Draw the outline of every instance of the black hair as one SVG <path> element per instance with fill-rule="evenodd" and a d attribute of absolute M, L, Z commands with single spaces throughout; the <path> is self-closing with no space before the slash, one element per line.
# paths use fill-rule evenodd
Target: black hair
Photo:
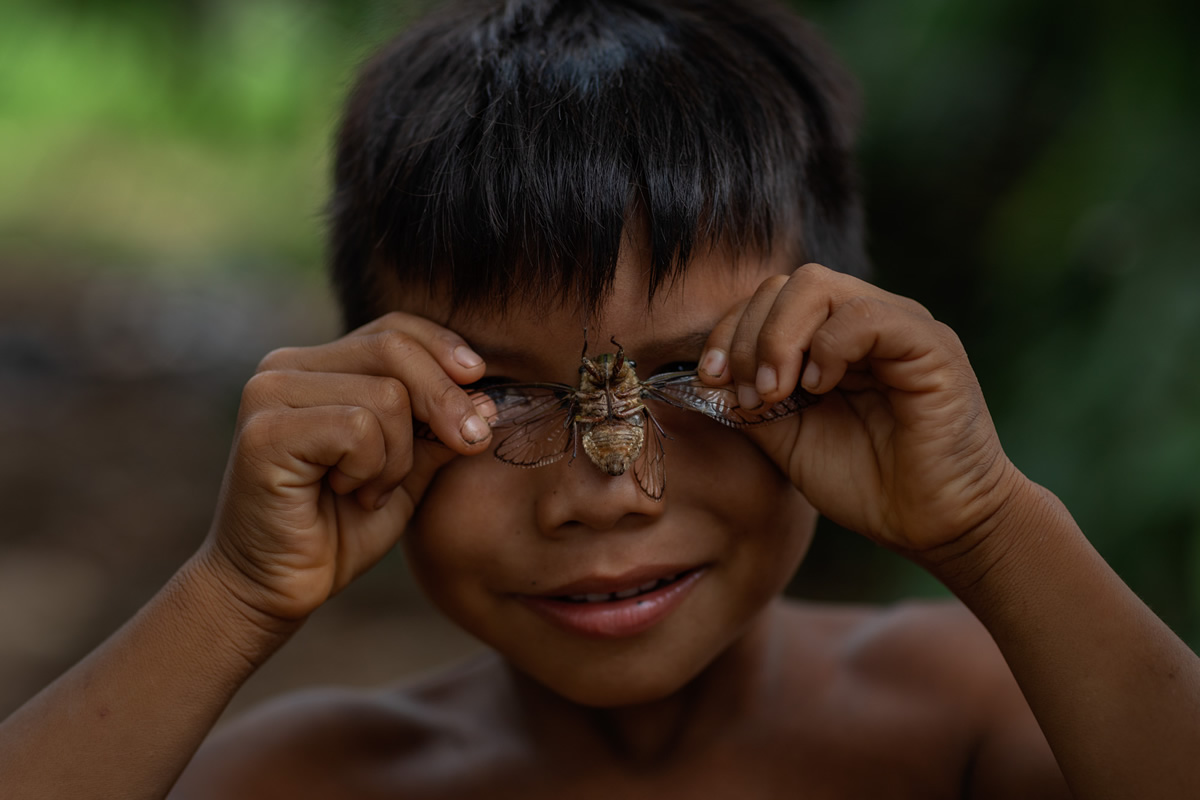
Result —
<path fill-rule="evenodd" d="M 853 83 L 809 25 L 776 3 L 721 0 L 461 0 L 442 7 L 397 36 L 364 65 L 347 103 L 337 137 L 331 215 L 331 273 L 348 328 L 380 314 L 378 294 L 388 272 L 400 286 L 443 289 L 454 305 L 502 308 L 514 297 L 535 301 L 574 298 L 589 310 L 599 306 L 610 288 L 628 222 L 648 246 L 648 295 L 684 269 L 698 246 L 764 253 L 785 245 L 799 264 L 811 259 L 856 275 L 866 272 L 861 210 L 851 152 L 857 107 Z"/>

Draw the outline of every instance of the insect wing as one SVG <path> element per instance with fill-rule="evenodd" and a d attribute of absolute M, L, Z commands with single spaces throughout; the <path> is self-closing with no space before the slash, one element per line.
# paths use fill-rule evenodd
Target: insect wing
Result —
<path fill-rule="evenodd" d="M 654 376 L 642 384 L 644 394 L 648 397 L 678 408 L 700 412 L 719 422 L 732 427 L 742 427 L 776 421 L 792 415 L 817 402 L 818 398 L 798 387 L 790 396 L 764 410 L 750 411 L 742 408 L 738 402 L 735 390 L 730 386 L 709 386 L 701 380 L 695 371 L 685 371 Z"/>
<path fill-rule="evenodd" d="M 495 459 L 517 466 L 532 467 L 544 466 L 559 460 L 570 450 L 574 440 L 574 390 L 562 384 L 511 384 L 489 387 L 472 396 L 476 406 L 494 430 L 512 430 L 499 441 L 494 452 Z"/>
<path fill-rule="evenodd" d="M 647 409 L 644 413 L 646 420 L 644 427 L 644 440 L 642 452 L 634 465 L 634 475 L 642 490 L 652 499 L 658 501 L 662 498 L 665 488 L 665 466 L 663 442 L 666 435 L 650 412 Z"/>

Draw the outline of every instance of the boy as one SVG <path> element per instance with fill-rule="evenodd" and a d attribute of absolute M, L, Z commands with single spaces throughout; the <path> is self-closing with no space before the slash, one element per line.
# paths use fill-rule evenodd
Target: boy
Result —
<path fill-rule="evenodd" d="M 1022 476 L 1003 454 L 959 340 L 919 305 L 851 277 L 864 264 L 849 154 L 851 115 L 844 76 L 802 23 L 771 5 L 700 0 L 464 2 L 418 24 L 371 61 L 351 96 L 339 138 L 333 215 L 334 275 L 351 334 L 329 345 L 272 352 L 246 388 L 219 510 L 206 543 L 142 612 L 91 656 L 6 721 L 0 734 L 0 771 L 8 797 L 204 797 L 1069 797 L 1187 797 L 1200 786 L 1200 668 L 1195 657 L 1107 568 L 1054 497 Z M 645 377 L 694 363 L 709 386 L 731 386 L 747 415 L 785 400 L 799 385 L 821 400 L 797 416 L 740 432 L 682 410 L 654 410 L 667 433 L 667 489 L 657 501 L 629 473 L 609 477 L 583 458 L 520 470 L 487 456 L 497 439 L 463 387 L 509 381 L 575 383 L 584 328 L 591 355 L 619 340 Z M 320 605 L 400 542 L 432 600 L 496 653 L 413 686 L 374 692 L 320 691 L 283 699 L 204 739 L 235 689 Z M 966 607 L 832 608 L 780 602 L 779 592 L 804 554 L 818 512 L 913 559 L 951 587 Z"/>

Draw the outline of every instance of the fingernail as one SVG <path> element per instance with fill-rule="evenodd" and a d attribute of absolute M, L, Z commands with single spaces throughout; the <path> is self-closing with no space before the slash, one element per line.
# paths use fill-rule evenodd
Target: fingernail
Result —
<path fill-rule="evenodd" d="M 490 429 L 486 421 L 477 415 L 472 415 L 465 420 L 461 427 L 461 434 L 464 440 L 469 444 L 474 444 L 484 440 L 489 434 Z"/>
<path fill-rule="evenodd" d="M 778 382 L 777 373 L 772 366 L 764 364 L 759 367 L 756 376 L 756 388 L 759 395 L 764 395 L 772 393 L 777 390 Z"/>
<path fill-rule="evenodd" d="M 482 363 L 482 358 L 466 345 L 459 345 L 454 349 L 453 354 L 454 359 L 462 366 L 468 368 L 472 368 L 477 366 Z"/>
<path fill-rule="evenodd" d="M 809 389 L 815 389 L 819 386 L 821 377 L 820 369 L 815 362 L 809 361 L 804 371 L 802 378 L 802 385 Z"/>
<path fill-rule="evenodd" d="M 721 377 L 725 370 L 727 359 L 726 355 L 723 351 L 715 349 L 711 349 L 704 354 L 699 369 L 710 377 L 717 378 Z"/>
<path fill-rule="evenodd" d="M 748 410 L 752 410 L 757 408 L 762 405 L 762 400 L 754 388 L 747 385 L 739 385 L 737 388 L 737 397 L 740 406 Z"/>
<path fill-rule="evenodd" d="M 378 510 L 382 509 L 389 501 L 393 495 L 395 490 L 391 490 L 381 495 L 377 500 L 375 505 L 375 509 Z"/>

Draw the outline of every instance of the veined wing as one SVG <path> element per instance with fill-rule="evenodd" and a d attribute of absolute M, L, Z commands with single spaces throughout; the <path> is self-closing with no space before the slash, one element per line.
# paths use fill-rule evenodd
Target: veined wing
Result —
<path fill-rule="evenodd" d="M 647 420 L 643 427 L 644 433 L 643 449 L 633 467 L 635 477 L 644 493 L 653 500 L 660 501 L 665 490 L 665 466 L 663 440 L 667 436 L 648 409 L 642 412 Z"/>
<path fill-rule="evenodd" d="M 511 430 L 496 446 L 493 456 L 502 462 L 523 467 L 539 467 L 555 462 L 572 449 L 575 436 L 574 411 L 574 389 L 563 384 L 540 383 L 536 384 L 503 384 L 481 388 L 471 395 L 480 413 L 495 431 Z"/>
<path fill-rule="evenodd" d="M 530 384 L 497 384 L 480 388 L 464 387 L 480 414 L 493 429 L 506 429 L 525 424 L 549 413 L 554 413 L 560 403 L 570 406 L 573 390 L 564 384 L 548 383 Z M 440 441 L 426 422 L 414 420 L 413 436 L 431 441 Z"/>
<path fill-rule="evenodd" d="M 798 387 L 790 396 L 767 408 L 752 411 L 742 408 L 738 402 L 735 389 L 728 385 L 713 387 L 704 383 L 693 369 L 692 371 L 666 373 L 652 377 L 642 384 L 645 396 L 678 408 L 700 412 L 721 423 L 733 427 L 741 427 L 772 422 L 792 415 L 817 402 L 819 398 Z"/>

